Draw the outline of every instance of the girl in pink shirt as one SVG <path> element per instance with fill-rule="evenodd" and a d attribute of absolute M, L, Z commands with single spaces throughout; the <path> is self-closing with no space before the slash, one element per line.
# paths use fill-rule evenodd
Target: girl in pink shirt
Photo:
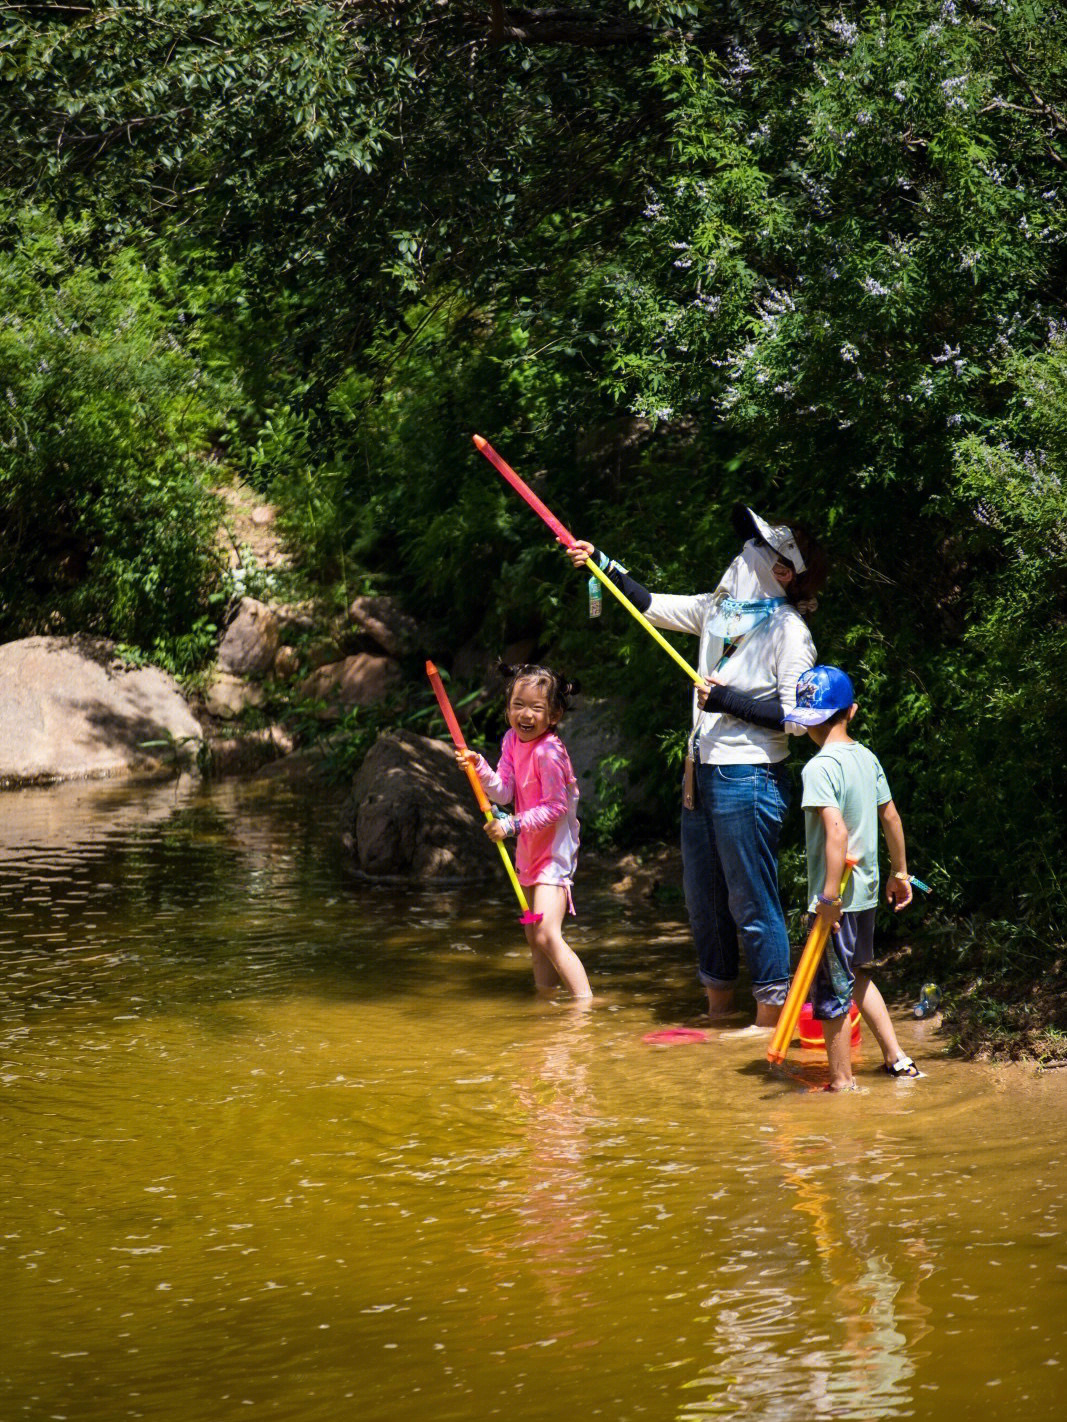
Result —
<path fill-rule="evenodd" d="M 519 881 L 528 892 L 532 911 L 541 915 L 541 922 L 525 925 L 538 991 L 548 991 L 562 983 L 576 999 L 589 999 L 591 992 L 583 964 L 562 936 L 563 917 L 569 906 L 573 914 L 571 892 L 579 842 L 579 827 L 576 811 L 579 791 L 568 753 L 554 729 L 565 710 L 568 688 L 558 675 L 542 667 L 523 666 L 513 671 L 506 695 L 506 715 L 510 727 L 503 739 L 500 759 L 495 773 L 482 756 L 467 752 L 488 795 L 499 804 L 514 803 L 514 813 L 486 824 L 486 833 L 495 841 L 517 835 L 516 866 Z M 463 763 L 464 752 L 457 751 L 457 760 Z"/>

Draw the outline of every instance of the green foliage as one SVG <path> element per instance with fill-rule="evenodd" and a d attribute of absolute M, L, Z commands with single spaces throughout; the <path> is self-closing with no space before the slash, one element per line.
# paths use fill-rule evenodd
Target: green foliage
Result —
<path fill-rule="evenodd" d="M 100 208 L 111 231 L 141 230 L 147 221 L 226 270 L 240 262 L 243 275 L 238 322 L 223 339 L 245 341 L 250 378 L 273 405 L 309 376 L 332 383 L 386 321 L 394 327 L 412 300 L 453 280 L 485 292 L 501 281 L 537 287 L 536 265 L 546 244 L 558 254 L 586 246 L 601 230 L 616 230 L 631 197 L 619 175 L 636 172 L 652 139 L 647 120 L 657 101 L 653 77 L 625 45 L 531 50 L 490 43 L 487 7 L 419 0 L 352 5 L 299 0 L 280 5 L 262 0 L 139 0 L 87 14 L 61 7 L 32 7 L 7 15 L 0 67 L 11 101 L 0 114 L 0 181 L 15 192 L 45 194 L 65 208 Z M 689 7 L 657 0 L 612 0 L 603 17 L 669 27 Z M 557 161 L 561 140 L 570 149 L 564 175 Z"/>
<path fill-rule="evenodd" d="M 659 60 L 663 84 L 673 96 L 673 153 L 606 281 L 616 345 L 611 387 L 653 420 L 693 423 L 699 446 L 737 451 L 702 482 L 716 516 L 741 489 L 757 506 L 785 508 L 822 530 L 835 555 L 833 582 L 813 626 L 821 658 L 848 666 L 860 687 L 861 730 L 886 760 L 921 871 L 950 903 L 1024 917 L 1025 931 L 1040 940 L 1067 909 L 1062 881 L 1049 870 L 1066 850 L 1063 782 L 1054 748 L 1064 742 L 1065 601 L 1064 210 L 1059 173 L 1067 152 L 1062 106 L 1067 66 L 1049 36 L 1054 7 L 988 7 L 990 16 L 915 0 L 889 10 L 822 10 L 768 44 L 759 7 L 737 7 L 736 43 L 730 53 L 676 49 Z"/>
<path fill-rule="evenodd" d="M 139 251 L 121 248 L 98 271 L 82 260 L 86 224 L 55 222 L 48 213 L 30 209 L 7 225 L 0 254 L 0 511 L 0 616 L 6 637 L 46 631 L 93 631 L 141 646 L 174 647 L 174 658 L 188 664 L 211 586 L 219 574 L 213 544 L 215 509 L 201 479 L 211 399 L 201 369 L 180 337 L 176 315 L 162 301 L 160 274 Z"/>
<path fill-rule="evenodd" d="M 598 807 L 590 823 L 587 819 L 583 826 L 590 832 L 594 844 L 601 847 L 613 844 L 625 820 L 625 798 L 627 773 L 630 766 L 630 758 L 624 754 L 614 753 L 601 758 L 596 781 Z"/>
<path fill-rule="evenodd" d="M 951 556 L 975 579 L 956 658 L 959 684 L 954 690 L 952 726 L 939 727 L 937 738 L 951 754 L 951 770 L 940 773 L 941 793 L 973 806 L 952 835 L 970 900 L 980 873 L 966 867 L 970 859 L 1009 845 L 1013 872 L 981 896 L 1004 913 L 1021 906 L 1034 933 L 1051 938 L 1061 931 L 1065 886 L 1056 866 L 1060 862 L 1065 810 L 1063 780 L 1052 748 L 1067 740 L 1067 716 L 1061 691 L 1067 660 L 1067 502 L 1063 489 L 1067 452 L 1057 438 L 1067 416 L 1067 342 L 1057 333 L 1045 350 L 1029 358 L 1013 357 L 1008 374 L 1016 392 L 995 441 L 968 434 L 956 446 L 952 483 L 942 502 L 949 505 L 958 543 Z"/>
<path fill-rule="evenodd" d="M 309 575 L 325 579 L 333 578 L 343 566 L 345 549 L 352 536 L 352 517 L 345 512 L 343 498 L 343 475 L 337 467 L 323 462 L 316 452 L 323 421 L 286 404 L 270 408 L 248 455 L 248 467 L 254 479 L 279 506 L 279 529 Z"/>
<path fill-rule="evenodd" d="M 404 698 L 395 696 L 375 706 L 350 708 L 337 717 L 326 714 L 328 709 L 324 701 L 293 697 L 285 708 L 283 720 L 299 746 L 318 750 L 322 756 L 322 767 L 328 782 L 336 784 L 349 784 L 376 740 L 386 730 L 409 728 L 428 735 L 439 735 L 436 704 L 404 705 Z M 457 699 L 455 704 L 458 710 L 471 697 Z"/>

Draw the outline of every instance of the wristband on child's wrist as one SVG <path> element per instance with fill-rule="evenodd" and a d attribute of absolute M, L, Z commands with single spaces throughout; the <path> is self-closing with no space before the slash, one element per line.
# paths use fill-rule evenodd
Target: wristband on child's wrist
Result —
<path fill-rule="evenodd" d="M 840 896 L 832 897 L 820 893 L 816 896 L 818 904 L 830 907 L 840 907 L 842 903 L 842 899 Z"/>

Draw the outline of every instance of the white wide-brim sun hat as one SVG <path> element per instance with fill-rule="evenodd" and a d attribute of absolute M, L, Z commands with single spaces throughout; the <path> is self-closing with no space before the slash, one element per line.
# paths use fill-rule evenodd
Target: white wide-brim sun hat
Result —
<path fill-rule="evenodd" d="M 797 574 L 805 572 L 806 564 L 797 544 L 792 529 L 786 525 L 771 525 L 747 506 L 738 503 L 733 512 L 733 524 L 738 533 L 747 539 L 751 538 L 766 544 L 780 557 L 789 563 Z"/>

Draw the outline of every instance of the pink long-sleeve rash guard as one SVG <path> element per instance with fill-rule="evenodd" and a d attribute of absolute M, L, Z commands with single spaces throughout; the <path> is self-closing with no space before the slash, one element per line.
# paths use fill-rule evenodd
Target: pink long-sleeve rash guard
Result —
<path fill-rule="evenodd" d="M 503 738 L 500 759 L 495 773 L 482 756 L 476 766 L 482 785 L 497 804 L 513 804 L 518 833 L 515 867 L 521 884 L 551 883 L 571 887 L 576 867 L 580 827 L 577 818 L 578 787 L 568 752 L 559 737 L 551 730 L 533 742 L 523 743 L 510 728 Z"/>

